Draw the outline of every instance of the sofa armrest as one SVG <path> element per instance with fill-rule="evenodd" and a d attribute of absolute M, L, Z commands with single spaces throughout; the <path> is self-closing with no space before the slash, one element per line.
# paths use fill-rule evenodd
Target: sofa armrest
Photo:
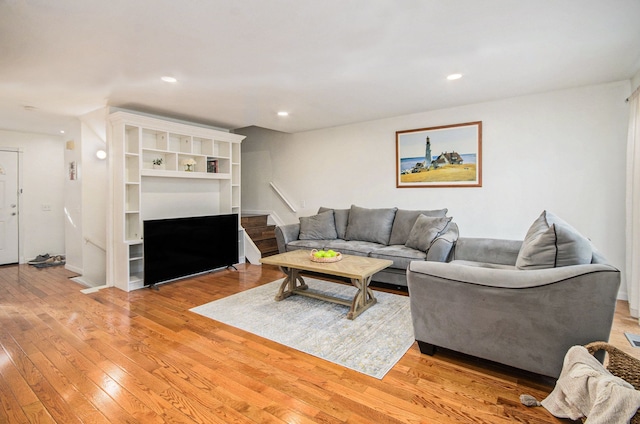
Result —
<path fill-rule="evenodd" d="M 299 235 L 300 229 L 300 225 L 301 224 L 297 223 L 280 226 L 275 227 L 275 234 L 279 253 L 283 253 L 286 252 L 286 246 L 289 242 L 297 240 Z"/>
<path fill-rule="evenodd" d="M 412 261 L 407 269 L 418 274 L 422 274 L 441 279 L 476 285 L 496 288 L 519 289 L 543 286 L 594 273 L 603 272 L 610 272 L 619 276 L 619 270 L 612 266 L 605 264 L 590 264 L 553 268 L 534 270 L 504 269 L 487 268 L 479 266 L 471 266 L 454 261 L 447 263 L 420 261 Z"/>

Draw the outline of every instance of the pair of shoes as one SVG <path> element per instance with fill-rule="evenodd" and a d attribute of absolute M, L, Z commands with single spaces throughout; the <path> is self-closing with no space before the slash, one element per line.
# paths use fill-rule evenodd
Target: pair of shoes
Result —
<path fill-rule="evenodd" d="M 60 255 L 55 255 L 57 256 L 51 256 L 44 261 L 44 263 L 58 263 L 64 261 L 64 256 Z"/>
<path fill-rule="evenodd" d="M 28 261 L 28 264 L 32 264 L 43 263 L 50 259 L 50 255 L 47 253 L 44 254 L 36 256 L 37 257 L 32 260 Z"/>

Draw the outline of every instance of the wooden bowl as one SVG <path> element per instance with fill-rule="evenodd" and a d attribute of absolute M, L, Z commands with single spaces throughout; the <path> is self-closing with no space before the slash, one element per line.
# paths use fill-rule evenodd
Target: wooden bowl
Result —
<path fill-rule="evenodd" d="M 337 262 L 343 259 L 341 253 L 337 252 L 335 257 L 315 257 L 315 253 L 319 250 L 315 249 L 314 248 L 311 252 L 310 256 L 310 260 L 314 262 L 323 263 L 330 263 Z"/>

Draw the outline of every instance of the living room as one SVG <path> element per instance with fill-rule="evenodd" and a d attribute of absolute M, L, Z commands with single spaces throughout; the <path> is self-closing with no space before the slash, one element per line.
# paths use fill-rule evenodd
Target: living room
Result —
<path fill-rule="evenodd" d="M 67 105 L 58 111 L 25 87 L 34 82 L 13 68 L 3 78 L 3 107 L 0 122 L 0 146 L 20 150 L 22 169 L 20 216 L 20 263 L 43 253 L 66 254 L 66 270 L 81 276 L 87 285 L 100 286 L 106 282 L 107 256 L 108 161 L 96 158 L 96 150 L 108 150 L 106 128 L 107 114 L 117 108 L 225 129 L 247 136 L 242 143 L 242 213 L 264 212 L 283 225 L 317 213 L 318 207 L 347 208 L 353 205 L 373 208 L 398 206 L 407 209 L 447 209 L 459 227 L 461 236 L 522 239 L 532 221 L 547 208 L 577 227 L 623 273 L 618 299 L 627 300 L 626 267 L 626 180 L 629 105 L 625 101 L 640 85 L 639 47 L 630 24 L 614 25 L 621 15 L 601 13 L 603 19 L 589 22 L 597 31 L 623 32 L 616 51 L 580 50 L 579 67 L 592 70 L 543 87 L 538 78 L 514 76 L 504 69 L 495 69 L 494 94 L 481 97 L 476 87 L 489 82 L 472 76 L 488 65 L 484 60 L 471 71 L 445 70 L 438 58 L 438 79 L 431 90 L 417 83 L 414 93 L 395 91 L 392 83 L 364 96 L 370 104 L 394 106 L 388 113 L 372 107 L 364 119 L 352 119 L 351 113 L 324 111 L 330 124 L 302 124 L 306 113 L 321 109 L 312 96 L 328 88 L 312 84 L 305 110 L 284 77 L 272 74 L 271 85 L 286 92 L 264 110 L 243 110 L 238 114 L 249 118 L 237 121 L 214 111 L 191 113 L 171 107 L 181 82 L 167 89 L 161 83 L 139 82 L 140 86 L 147 85 L 157 103 L 140 104 L 135 97 L 138 82 L 131 83 L 133 96 L 125 99 L 116 88 L 100 93 L 102 104 L 78 99 L 76 113 Z M 433 127 L 482 121 L 482 187 L 455 188 L 396 188 L 396 131 Z M 370 71 L 347 60 L 334 96 L 340 104 L 363 95 L 361 86 L 376 85 L 362 75 Z M 556 61 L 544 62 L 538 51 L 553 47 L 548 41 L 532 48 L 532 59 L 526 65 L 540 75 L 566 72 L 562 55 L 570 56 L 572 51 L 552 49 Z M 55 66 L 50 79 L 34 84 L 37 90 L 54 97 L 84 97 L 77 93 L 56 88 L 56 80 L 73 65 Z M 621 56 L 627 57 L 616 73 L 598 74 L 597 62 L 611 63 Z M 295 106 L 287 118 L 274 115 L 288 98 Z M 481 52 L 495 60 L 504 45 L 500 44 Z M 558 16 L 583 6 L 574 3 L 559 6 Z M 504 5 L 497 1 L 484 16 L 490 23 L 493 15 Z M 620 7 L 631 16 L 638 8 L 630 2 L 621 2 Z M 463 72 L 459 81 L 446 81 L 447 72 Z M 69 177 L 71 161 L 80 167 L 76 180 Z M 87 74 L 105 62 L 97 55 L 94 66 L 84 68 Z M 363 62 L 371 51 L 364 47 L 357 58 Z M 245 83 L 260 92 L 262 80 Z M 195 100 L 201 92 L 190 87 L 188 96 Z M 271 188 L 271 182 L 278 188 L 292 208 Z M 227 89 L 205 94 L 210 98 L 225 94 Z M 412 107 L 398 107 L 405 95 Z M 572 45 L 571 34 L 562 33 L 568 46 Z M 354 44 L 364 43 L 362 36 L 354 37 Z M 140 19 L 132 10 L 126 19 Z M 261 103 L 248 94 L 246 102 Z M 600 51 L 601 59 L 587 60 Z M 22 69 L 29 69 L 30 63 L 26 58 Z M 243 109 L 233 102 L 228 109 Z M 19 54 L 8 57 L 20 63 Z M 583 26 L 576 24 L 575 31 L 585 31 Z M 513 23 L 504 30 L 517 31 Z M 448 54 L 438 49 L 433 56 Z M 199 73 L 193 80 L 208 77 Z M 12 5 L 1 6 L 10 13 Z M 411 14 L 406 10 L 397 20 Z M 311 72 L 308 78 L 322 76 Z M 589 6 L 599 9 L 596 1 Z M 36 110 L 24 109 L 34 104 Z"/>

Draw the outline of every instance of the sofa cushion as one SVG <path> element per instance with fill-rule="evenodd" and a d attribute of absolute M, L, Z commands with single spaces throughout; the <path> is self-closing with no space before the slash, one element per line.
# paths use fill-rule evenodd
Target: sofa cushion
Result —
<path fill-rule="evenodd" d="M 337 239 L 328 241 L 325 245 L 325 249 L 331 249 L 342 254 L 362 256 L 367 256 L 373 251 L 381 247 L 381 244 L 363 241 L 349 241 Z"/>
<path fill-rule="evenodd" d="M 299 240 L 321 240 L 336 239 L 337 235 L 334 218 L 334 210 L 330 210 L 310 217 L 300 217 L 300 227 Z"/>
<path fill-rule="evenodd" d="M 464 260 L 476 262 L 483 262 L 515 266 L 518 255 L 523 243 L 523 240 L 491 239 L 493 238 L 466 238 L 462 237 L 456 241 L 452 259 L 457 260 Z"/>
<path fill-rule="evenodd" d="M 310 250 L 314 249 L 323 250 L 325 249 L 326 244 L 333 240 L 296 240 L 289 242 L 286 246 L 286 251 L 301 250 Z"/>
<path fill-rule="evenodd" d="M 590 241 L 567 223 L 558 217 L 547 211 L 543 211 L 530 227 L 517 257 L 516 264 L 517 269 L 540 269 L 585 264 L 591 263 L 593 249 Z"/>
<path fill-rule="evenodd" d="M 400 269 L 406 269 L 411 261 L 418 260 L 426 260 L 426 253 L 403 245 L 391 245 L 387 246 L 381 247 L 370 252 L 369 256 L 373 258 L 384 259 L 393 261 L 393 264 L 389 267 Z"/>
<path fill-rule="evenodd" d="M 415 222 L 420 215 L 436 217 L 445 217 L 448 210 L 446 209 L 432 210 L 426 210 L 422 211 L 416 210 L 408 210 L 398 209 L 395 216 L 389 241 L 389 245 L 404 245 L 407 240 Z"/>
<path fill-rule="evenodd" d="M 345 240 L 352 240 L 363 241 L 388 245 L 393 222 L 397 208 L 375 209 L 364 208 L 352 205 L 350 210 Z"/>
<path fill-rule="evenodd" d="M 323 207 L 319 207 L 318 213 L 326 212 L 333 209 L 334 213 L 335 226 L 337 234 L 337 238 L 341 239 L 345 239 L 346 235 L 346 230 L 347 228 L 350 209 L 334 209 Z"/>
<path fill-rule="evenodd" d="M 417 219 L 413 227 L 405 244 L 408 247 L 420 250 L 426 252 L 428 251 L 433 241 L 441 234 L 445 232 L 452 218 L 450 217 L 434 217 L 426 216 L 421 214 Z"/>

